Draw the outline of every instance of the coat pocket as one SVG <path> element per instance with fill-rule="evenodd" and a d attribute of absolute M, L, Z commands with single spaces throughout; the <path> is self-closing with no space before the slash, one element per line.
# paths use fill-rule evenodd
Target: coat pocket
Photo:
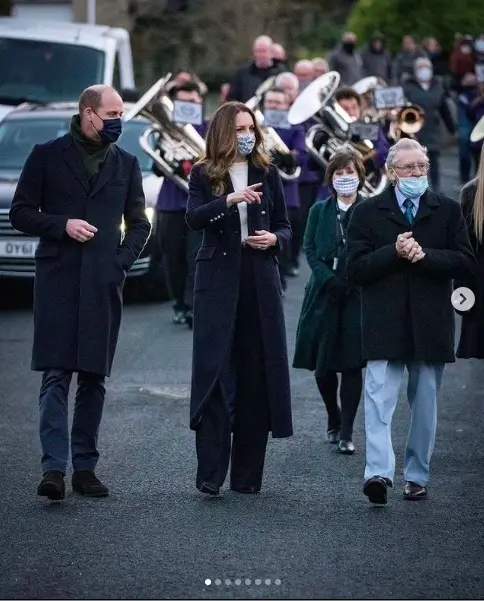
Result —
<path fill-rule="evenodd" d="M 213 258 L 214 258 L 217 247 L 213 246 L 214 247 L 200 247 L 196 259 L 196 263 L 194 287 L 194 293 L 198 292 L 210 290 L 212 289 L 213 276 L 215 268 Z"/>

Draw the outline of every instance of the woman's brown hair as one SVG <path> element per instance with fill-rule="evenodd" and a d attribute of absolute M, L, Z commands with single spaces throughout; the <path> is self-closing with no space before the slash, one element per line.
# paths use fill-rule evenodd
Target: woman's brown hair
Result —
<path fill-rule="evenodd" d="M 473 206 L 473 220 L 475 233 L 478 243 L 482 244 L 483 239 L 484 221 L 484 147 L 481 151 L 480 163 L 477 174 L 476 183 L 476 193 Z"/>
<path fill-rule="evenodd" d="M 345 149 L 335 153 L 327 165 L 325 179 L 325 183 L 335 196 L 336 192 L 333 186 L 332 181 L 334 173 L 339 170 L 344 169 L 352 163 L 354 164 L 359 180 L 358 190 L 362 189 L 366 178 L 365 168 L 360 156 L 356 150 Z"/>
<path fill-rule="evenodd" d="M 263 133 L 252 110 L 243 103 L 232 101 L 220 106 L 211 119 L 206 136 L 206 149 L 205 154 L 199 162 L 204 165 L 206 173 L 211 183 L 214 194 L 220 196 L 226 192 L 226 178 L 229 168 L 235 161 L 237 157 L 237 151 L 236 116 L 241 112 L 245 112 L 251 115 L 254 124 L 255 146 L 248 158 L 255 167 L 267 170 L 271 159 L 264 151 L 262 147 L 263 141 Z"/>

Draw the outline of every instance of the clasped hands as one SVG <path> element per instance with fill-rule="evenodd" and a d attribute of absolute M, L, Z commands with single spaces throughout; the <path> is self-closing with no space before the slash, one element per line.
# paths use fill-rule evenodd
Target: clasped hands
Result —
<path fill-rule="evenodd" d="M 408 260 L 415 263 L 424 258 L 425 254 L 422 249 L 418 242 L 412 237 L 412 232 L 406 232 L 399 235 L 396 242 L 395 247 L 397 252 L 399 256 Z"/>

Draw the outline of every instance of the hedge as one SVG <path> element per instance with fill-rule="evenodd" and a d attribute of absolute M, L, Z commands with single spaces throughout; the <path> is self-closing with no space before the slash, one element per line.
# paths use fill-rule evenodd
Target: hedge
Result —
<path fill-rule="evenodd" d="M 348 29 L 355 32 L 361 42 L 370 38 L 373 32 L 377 30 L 383 32 L 388 40 L 389 47 L 393 52 L 400 49 L 402 36 L 410 33 L 419 39 L 429 36 L 435 36 L 439 41 L 443 49 L 449 52 L 452 48 L 455 33 L 476 35 L 484 31 L 484 0 L 358 0 L 348 19 Z"/>

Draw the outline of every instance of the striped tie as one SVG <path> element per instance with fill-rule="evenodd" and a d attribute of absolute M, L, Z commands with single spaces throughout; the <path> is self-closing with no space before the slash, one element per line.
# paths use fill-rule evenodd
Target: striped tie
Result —
<path fill-rule="evenodd" d="M 414 218 L 413 215 L 413 210 L 414 204 L 412 200 L 408 198 L 404 201 L 403 205 L 405 209 L 405 216 L 409 224 L 412 224 Z"/>

